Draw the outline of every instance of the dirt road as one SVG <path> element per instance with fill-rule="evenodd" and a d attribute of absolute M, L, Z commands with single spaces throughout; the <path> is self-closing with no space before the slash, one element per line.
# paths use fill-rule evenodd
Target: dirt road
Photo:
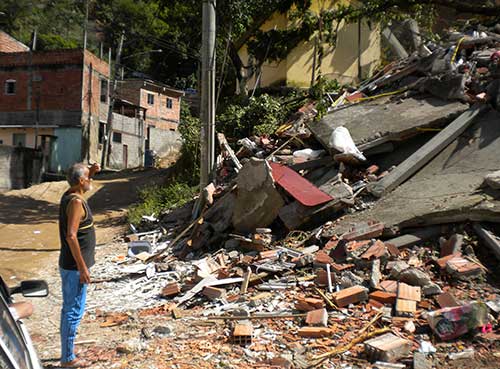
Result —
<path fill-rule="evenodd" d="M 61 196 L 68 187 L 65 181 L 43 183 L 24 190 L 14 190 L 0 195 L 0 275 L 13 283 L 24 278 L 33 278 L 42 275 L 47 265 L 55 264 L 59 250 L 58 225 L 58 206 Z M 99 175 L 94 182 L 93 190 L 86 196 L 94 213 L 97 233 L 97 243 L 109 243 L 117 235 L 123 233 L 127 226 L 124 217 L 127 207 L 137 200 L 137 189 L 146 185 L 159 183 L 166 177 L 167 169 L 160 170 L 151 169 L 136 171 L 124 171 L 117 173 Z"/>

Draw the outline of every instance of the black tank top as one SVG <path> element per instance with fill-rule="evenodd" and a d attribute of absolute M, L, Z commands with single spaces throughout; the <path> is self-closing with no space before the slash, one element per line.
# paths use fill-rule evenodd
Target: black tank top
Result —
<path fill-rule="evenodd" d="M 77 198 L 81 200 L 84 208 L 85 214 L 80 223 L 77 234 L 77 238 L 79 243 L 82 256 L 88 269 L 96 263 L 94 258 L 96 239 L 92 213 L 86 201 L 76 194 L 66 192 L 61 199 L 59 213 L 59 232 L 61 247 L 59 261 L 59 266 L 64 269 L 69 270 L 78 270 L 77 265 L 71 251 L 68 243 L 66 239 L 67 235 L 68 219 L 67 210 L 71 201 Z"/>

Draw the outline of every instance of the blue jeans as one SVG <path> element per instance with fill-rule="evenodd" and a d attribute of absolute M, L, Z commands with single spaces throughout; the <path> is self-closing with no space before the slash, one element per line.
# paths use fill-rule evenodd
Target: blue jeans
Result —
<path fill-rule="evenodd" d="M 80 275 L 79 270 L 68 270 L 59 268 L 62 282 L 62 289 L 63 303 L 61 313 L 60 327 L 61 345 L 61 362 L 65 363 L 74 360 L 76 357 L 74 353 L 74 343 L 78 327 L 83 316 L 85 308 L 87 285 L 79 283 Z"/>

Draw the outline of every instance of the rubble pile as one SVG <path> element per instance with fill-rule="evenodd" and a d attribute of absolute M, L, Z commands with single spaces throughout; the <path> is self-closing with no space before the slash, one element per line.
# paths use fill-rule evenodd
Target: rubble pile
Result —
<path fill-rule="evenodd" d="M 202 191 L 196 203 L 146 221 L 148 232 L 129 234 L 126 255 L 111 257 L 94 272 L 100 279 L 93 292 L 103 294 L 109 312 L 144 308 L 174 317 L 181 324 L 206 321 L 214 324 L 196 328 L 211 345 L 204 353 L 214 367 L 229 360 L 236 367 L 337 367 L 340 363 L 360 368 L 430 368 L 466 358 L 477 364 L 482 360 L 500 361 L 499 333 L 500 297 L 498 263 L 500 257 L 499 224 L 500 115 L 499 109 L 500 35 L 486 29 L 472 36 L 452 34 L 449 46 L 427 45 L 420 53 L 394 63 L 356 89 L 347 89 L 329 97 L 333 103 L 327 115 L 316 120 L 315 102 L 309 101 L 271 137 L 248 137 L 231 144 L 219 133 L 220 153 L 214 181 Z M 168 336 L 167 344 L 173 351 L 190 332 L 182 331 Z M 230 350 L 214 348 L 214 342 L 233 346 Z"/>

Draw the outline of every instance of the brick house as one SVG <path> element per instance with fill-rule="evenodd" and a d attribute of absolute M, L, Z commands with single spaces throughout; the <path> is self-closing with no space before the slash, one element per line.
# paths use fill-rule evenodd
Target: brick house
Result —
<path fill-rule="evenodd" d="M 78 49 L 73 50 L 39 51 L 21 51 L 0 53 L 0 85 L 2 89 L 0 96 L 0 144 L 18 146 L 32 147 L 49 146 L 50 156 L 49 170 L 53 172 L 61 172 L 74 162 L 84 160 L 99 161 L 98 134 L 99 111 L 103 108 L 100 98 L 101 81 L 109 82 L 109 66 L 107 62 L 100 59 L 90 52 Z"/>
<path fill-rule="evenodd" d="M 154 81 L 142 79 L 126 79 L 119 82 L 118 93 L 119 97 L 136 105 L 146 109 L 144 118 L 145 122 L 145 147 L 155 151 L 161 156 L 169 155 L 172 150 L 173 146 L 177 147 L 180 142 L 180 137 L 177 132 L 177 128 L 180 120 L 180 115 L 181 99 L 184 95 L 183 91 L 176 90 L 166 85 Z"/>
<path fill-rule="evenodd" d="M 87 50 L 73 49 L 46 51 L 31 51 L 26 46 L 1 31 L 0 37 L 6 41 L 0 52 L 0 127 L 0 145 L 20 146 L 43 149 L 48 155 L 47 171 L 60 173 L 77 161 L 101 162 L 104 135 L 109 107 L 110 65 Z M 110 167 L 117 169 L 143 166 L 145 150 L 150 147 L 160 154 L 167 154 L 180 148 L 180 136 L 176 130 L 180 115 L 180 98 L 184 92 L 174 90 L 155 82 L 141 81 L 125 81 L 121 89 L 128 98 L 118 98 L 114 106 L 113 121 L 113 134 L 111 138 Z"/>

